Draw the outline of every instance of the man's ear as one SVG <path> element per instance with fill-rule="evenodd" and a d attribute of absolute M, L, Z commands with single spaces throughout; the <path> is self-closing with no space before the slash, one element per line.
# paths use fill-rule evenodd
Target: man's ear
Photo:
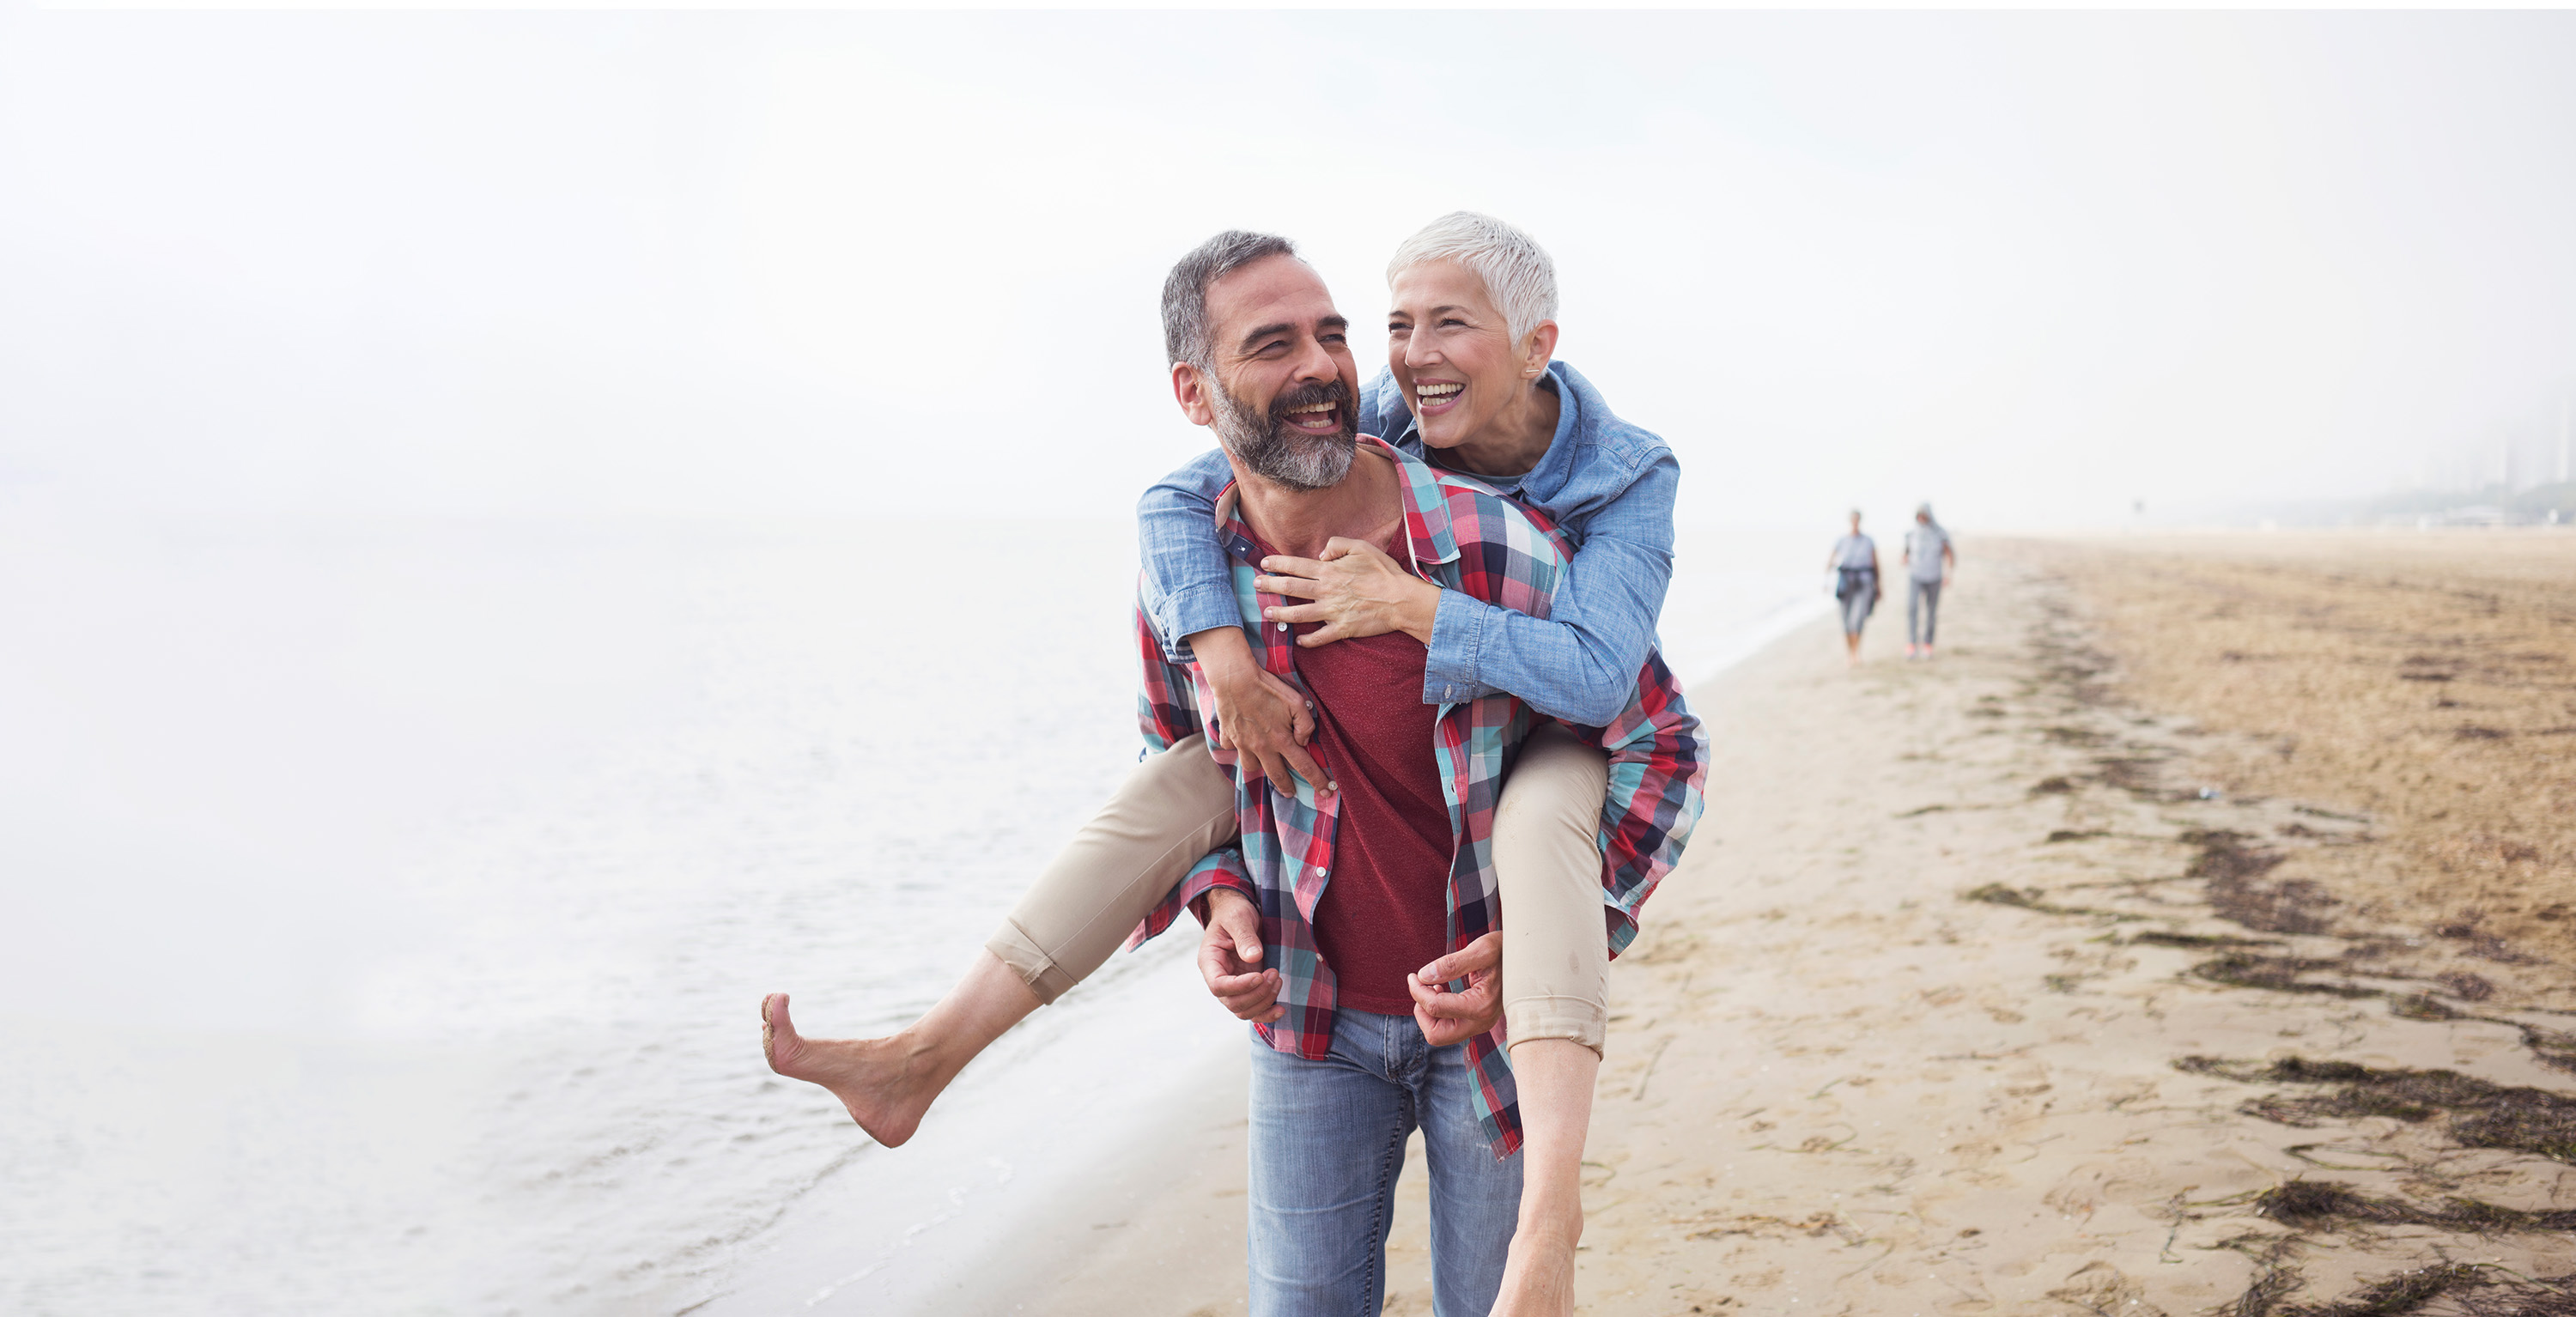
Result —
<path fill-rule="evenodd" d="M 1552 360 L 1558 342 L 1559 326 L 1552 320 L 1543 320 L 1522 339 L 1523 371 L 1524 377 L 1533 380 L 1545 370 Z"/>
<path fill-rule="evenodd" d="M 1171 380 L 1176 401 L 1187 419 L 1198 426 L 1211 426 L 1215 417 L 1213 405 L 1206 391 L 1213 384 L 1198 367 L 1186 362 L 1178 362 L 1171 365 Z"/>

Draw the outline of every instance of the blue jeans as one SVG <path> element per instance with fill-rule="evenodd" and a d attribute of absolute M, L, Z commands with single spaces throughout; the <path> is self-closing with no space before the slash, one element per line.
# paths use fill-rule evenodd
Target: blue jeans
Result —
<path fill-rule="evenodd" d="M 1460 1046 L 1432 1049 L 1412 1017 L 1339 1009 L 1328 1056 L 1316 1062 L 1277 1051 L 1253 1036 L 1249 1123 L 1249 1256 L 1251 1317 L 1373 1317 L 1382 1307 L 1393 1196 L 1411 1131 L 1423 1129 L 1428 1164 L 1435 1317 L 1487 1317 L 1499 1289 L 1522 1188 L 1521 1155 L 1497 1160 L 1474 1112 L 1473 1079 Z"/>
<path fill-rule="evenodd" d="M 1840 569 L 1835 596 L 1840 606 L 1844 633 L 1848 636 L 1860 634 L 1877 601 L 1878 585 L 1876 574 L 1869 569 Z"/>
<path fill-rule="evenodd" d="M 1911 577 L 1907 615 L 1909 643 L 1929 646 L 1934 643 L 1938 603 L 1942 582 L 1938 580 L 1928 581 Z"/>

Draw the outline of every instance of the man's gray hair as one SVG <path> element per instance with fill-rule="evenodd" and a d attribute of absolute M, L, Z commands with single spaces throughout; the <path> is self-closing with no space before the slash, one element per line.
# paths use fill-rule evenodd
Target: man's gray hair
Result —
<path fill-rule="evenodd" d="M 1400 244 L 1386 268 L 1390 285 L 1405 269 L 1445 259 L 1460 263 L 1481 277 L 1490 299 L 1504 316 L 1515 343 L 1543 321 L 1554 319 L 1559 304 L 1554 264 L 1546 251 L 1523 230 L 1493 217 L 1459 210 L 1432 222 Z"/>
<path fill-rule="evenodd" d="M 1295 245 L 1284 237 L 1230 229 L 1212 237 L 1184 256 L 1169 272 L 1162 294 L 1162 319 L 1169 363 L 1188 363 L 1204 370 L 1213 370 L 1213 348 L 1207 327 L 1206 294 L 1211 283 L 1240 268 L 1273 256 L 1297 257 Z"/>

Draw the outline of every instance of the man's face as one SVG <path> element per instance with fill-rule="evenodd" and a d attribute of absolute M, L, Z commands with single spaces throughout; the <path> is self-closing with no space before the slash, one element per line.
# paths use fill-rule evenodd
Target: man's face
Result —
<path fill-rule="evenodd" d="M 1235 270 L 1208 287 L 1207 308 L 1217 377 L 1206 399 L 1209 423 L 1229 450 L 1249 471 L 1293 489 L 1310 490 L 1338 484 L 1355 455 L 1357 370 L 1347 343 L 1347 322 L 1338 314 L 1320 278 L 1300 260 L 1275 256 Z"/>

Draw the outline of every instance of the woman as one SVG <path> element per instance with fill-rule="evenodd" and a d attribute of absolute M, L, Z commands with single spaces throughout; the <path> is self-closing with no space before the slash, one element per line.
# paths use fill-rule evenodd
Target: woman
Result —
<path fill-rule="evenodd" d="M 1487 217 L 1459 213 L 1435 222 L 1402 245 L 1390 263 L 1389 370 L 1364 389 L 1359 429 L 1482 480 L 1552 519 L 1575 551 L 1556 614 L 1542 621 L 1437 588 L 1363 545 L 1318 560 L 1267 559 L 1260 588 L 1312 601 L 1269 612 L 1279 624 L 1320 623 L 1301 646 L 1403 630 L 1427 646 L 1426 703 L 1509 691 L 1543 714 L 1591 727 L 1616 719 L 1633 695 L 1668 581 L 1677 462 L 1659 438 L 1619 421 L 1582 376 L 1552 358 L 1557 336 L 1553 263 L 1525 233 Z M 1503 931 L 1423 968 L 1416 1017 L 1436 1044 L 1463 1027 L 1436 987 L 1498 966 L 1524 1133 L 1522 1210 L 1496 1312 L 1570 1313 L 1574 1244 L 1580 1232 L 1579 1162 L 1606 1023 L 1603 860 L 1597 836 L 1608 786 L 1603 755 L 1550 725 L 1526 742 L 1503 792 L 1492 843 L 1506 917 Z M 1187 741 L 1147 761 L 1023 899 L 957 988 L 911 1029 L 887 1039 L 823 1043 L 796 1037 L 781 997 L 764 1003 L 765 1042 L 778 1072 L 826 1084 L 879 1143 L 902 1143 L 946 1082 L 1001 1031 L 1088 974 L 1197 858 L 1231 838 L 1233 781 Z M 1210 512 L 1231 471 L 1213 452 L 1154 487 L 1139 506 L 1148 609 L 1177 656 L 1198 662 L 1216 693 L 1215 721 L 1250 773 L 1302 774 L 1320 790 L 1330 786 L 1301 745 L 1312 726 L 1299 695 L 1253 661 Z"/>
<path fill-rule="evenodd" d="M 1834 595 L 1839 602 L 1849 665 L 1858 666 L 1862 630 L 1879 597 L 1878 562 L 1874 541 L 1860 532 L 1862 513 L 1856 508 L 1849 513 L 1850 532 L 1835 542 L 1826 567 L 1835 574 Z"/>

